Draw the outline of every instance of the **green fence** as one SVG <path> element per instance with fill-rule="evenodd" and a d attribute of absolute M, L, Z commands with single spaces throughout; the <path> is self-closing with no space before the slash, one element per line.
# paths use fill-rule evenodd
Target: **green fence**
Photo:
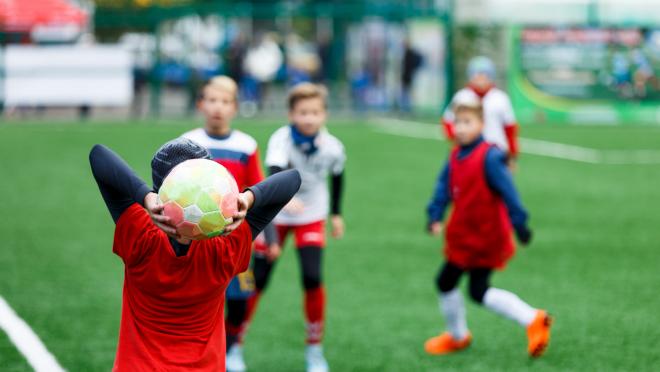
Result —
<path fill-rule="evenodd" d="M 410 0 L 406 1 L 339 1 L 329 2 L 307 1 L 302 2 L 272 1 L 233 2 L 227 1 L 199 2 L 175 2 L 168 6 L 159 5 L 144 7 L 135 6 L 133 1 L 102 3 L 96 10 L 94 21 L 95 30 L 100 40 L 113 41 L 124 32 L 132 30 L 152 33 L 156 38 L 156 50 L 154 54 L 154 67 L 160 63 L 160 37 L 163 25 L 187 16 L 216 16 L 226 20 L 245 20 L 254 24 L 269 24 L 274 30 L 285 34 L 292 30 L 276 29 L 282 24 L 300 28 L 304 31 L 313 30 L 322 20 L 332 35 L 330 48 L 332 56 L 328 83 L 334 87 L 333 91 L 339 91 L 345 87 L 349 64 L 347 52 L 347 34 L 354 24 L 375 19 L 383 20 L 389 24 L 400 24 L 406 27 L 413 20 L 439 23 L 442 37 L 436 49 L 448 48 L 451 43 L 451 1 L 440 2 L 435 0 Z M 454 87 L 451 80 L 452 63 L 451 52 L 443 53 L 442 73 L 442 101 L 422 109 L 437 115 L 445 104 L 446 97 L 450 97 Z M 161 106 L 160 99 L 163 83 L 153 68 L 148 77 L 150 89 L 151 112 L 157 115 Z M 228 46 L 226 42 L 219 47 L 218 53 L 223 57 Z"/>

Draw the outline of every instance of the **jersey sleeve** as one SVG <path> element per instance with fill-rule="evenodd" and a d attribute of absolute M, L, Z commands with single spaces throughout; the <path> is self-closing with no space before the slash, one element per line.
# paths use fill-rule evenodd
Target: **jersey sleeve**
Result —
<path fill-rule="evenodd" d="M 439 221 L 442 221 L 447 207 L 451 201 L 451 197 L 449 187 L 449 162 L 446 162 L 437 179 L 432 197 L 427 206 L 428 224 Z"/>
<path fill-rule="evenodd" d="M 268 143 L 267 151 L 265 161 L 267 167 L 271 167 L 275 166 L 284 169 L 288 167 L 289 163 L 289 159 L 287 137 L 284 132 L 280 129 L 271 136 Z"/>
<path fill-rule="evenodd" d="M 455 120 L 455 116 L 450 104 L 445 110 L 442 117 L 442 122 L 444 123 L 448 123 L 452 124 L 454 121 Z"/>
<path fill-rule="evenodd" d="M 513 157 L 517 156 L 519 152 L 518 137 L 518 127 L 515 123 L 514 125 L 505 126 L 504 130 L 508 145 L 509 149 L 509 155 Z"/>
<path fill-rule="evenodd" d="M 454 96 L 445 110 L 441 119 L 441 124 L 446 138 L 450 140 L 454 139 L 453 125 L 455 118 L 454 111 L 453 113 L 452 107 L 456 96 Z"/>
<path fill-rule="evenodd" d="M 330 170 L 333 176 L 339 175 L 343 173 L 345 165 L 346 160 L 346 156 L 345 149 L 342 143 L 337 140 L 337 147 L 335 157 Z"/>
<path fill-rule="evenodd" d="M 511 126 L 516 125 L 516 120 L 514 111 L 511 102 L 509 98 L 506 94 L 502 94 L 501 103 L 500 101 L 501 107 L 501 122 L 506 126 Z"/>
<path fill-rule="evenodd" d="M 485 162 L 485 170 L 487 182 L 490 188 L 501 196 L 506 206 L 512 225 L 517 228 L 526 225 L 528 218 L 528 214 L 523 205 L 513 182 L 511 174 L 506 165 L 506 153 L 494 146 L 487 151 Z"/>
<path fill-rule="evenodd" d="M 264 179 L 263 167 L 262 167 L 258 148 L 253 153 L 248 156 L 247 169 L 246 176 L 247 174 L 247 185 L 252 186 L 260 182 Z"/>
<path fill-rule="evenodd" d="M 515 114 L 510 100 L 506 94 L 502 94 L 501 105 L 501 121 L 504 126 L 504 130 L 508 145 L 510 155 L 514 157 L 518 155 L 519 150 L 518 141 L 518 126 L 516 122 Z"/>
<path fill-rule="evenodd" d="M 220 242 L 226 243 L 218 246 L 218 253 L 220 261 L 220 265 L 225 276 L 230 278 L 247 270 L 248 268 L 251 256 L 252 238 L 251 230 L 246 220 L 239 227 L 228 236 L 215 238 Z"/>
<path fill-rule="evenodd" d="M 159 231 L 152 222 L 148 214 L 139 204 L 135 203 L 128 208 L 120 217 L 117 222 L 115 230 L 113 246 L 113 252 L 121 258 L 126 266 L 131 266 L 137 262 L 147 254 L 154 237 Z"/>

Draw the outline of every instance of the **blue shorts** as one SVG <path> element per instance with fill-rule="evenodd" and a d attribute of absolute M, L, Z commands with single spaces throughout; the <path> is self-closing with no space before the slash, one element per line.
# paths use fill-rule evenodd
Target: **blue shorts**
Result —
<path fill-rule="evenodd" d="M 234 277 L 229 284 L 226 291 L 226 298 L 232 300 L 245 300 L 249 298 L 254 292 L 255 288 L 254 280 L 254 276 L 251 268 L 244 272 L 239 274 Z"/>

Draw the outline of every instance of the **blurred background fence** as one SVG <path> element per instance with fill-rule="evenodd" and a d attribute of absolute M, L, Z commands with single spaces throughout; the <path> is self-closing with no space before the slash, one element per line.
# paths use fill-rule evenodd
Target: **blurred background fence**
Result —
<path fill-rule="evenodd" d="M 437 118 L 453 92 L 465 83 L 465 69 L 468 59 L 478 54 L 491 57 L 498 67 L 498 84 L 509 91 L 521 122 L 578 123 L 660 122 L 658 72 L 660 68 L 660 14 L 658 1 L 570 0 L 477 0 L 335 1 L 111 0 L 0 0 L 0 62 L 0 92 L 5 118 L 72 116 L 125 118 L 160 117 L 186 117 L 194 114 L 196 97 L 201 84 L 212 75 L 227 74 L 240 82 L 240 113 L 247 117 L 283 112 L 285 89 L 301 80 L 326 83 L 331 91 L 330 108 L 338 115 L 398 114 Z"/>

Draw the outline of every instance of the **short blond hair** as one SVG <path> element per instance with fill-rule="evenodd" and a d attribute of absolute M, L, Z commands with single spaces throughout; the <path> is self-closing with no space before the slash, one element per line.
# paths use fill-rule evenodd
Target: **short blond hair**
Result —
<path fill-rule="evenodd" d="M 327 89 L 323 85 L 310 83 L 308 82 L 304 82 L 298 84 L 291 88 L 288 94 L 288 106 L 289 110 L 293 110 L 295 106 L 298 102 L 306 99 L 315 98 L 320 98 L 323 102 L 324 107 L 327 107 Z"/>
<path fill-rule="evenodd" d="M 452 110 L 455 115 L 461 112 L 469 112 L 473 113 L 483 120 L 484 118 L 483 105 L 480 99 L 476 98 L 474 99 L 466 99 L 455 102 L 452 105 Z"/>
<path fill-rule="evenodd" d="M 236 82 L 231 78 L 224 75 L 219 75 L 221 76 L 216 76 L 207 81 L 205 85 L 202 88 L 200 99 L 204 99 L 204 92 L 208 89 L 215 89 L 224 91 L 232 95 L 235 101 L 239 100 L 238 99 L 238 86 Z"/>

